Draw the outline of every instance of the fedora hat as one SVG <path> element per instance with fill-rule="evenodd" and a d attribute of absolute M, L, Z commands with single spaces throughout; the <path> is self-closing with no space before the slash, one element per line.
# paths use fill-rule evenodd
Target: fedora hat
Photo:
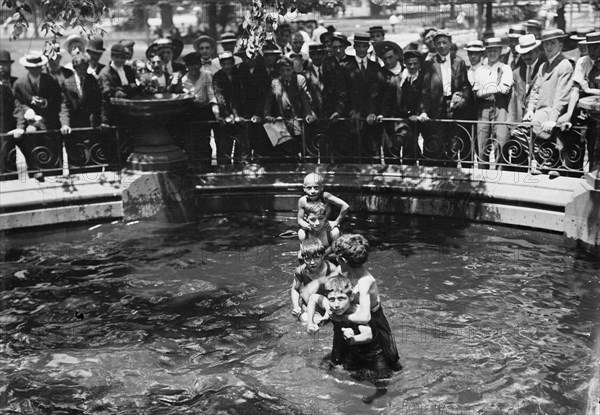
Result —
<path fill-rule="evenodd" d="M 235 34 L 231 32 L 227 32 L 222 34 L 221 34 L 219 42 L 222 43 L 224 43 L 237 42 L 237 38 Z"/>
<path fill-rule="evenodd" d="M 355 43 L 359 42 L 368 43 L 370 42 L 370 36 L 368 33 L 362 32 L 358 32 L 354 34 L 353 41 Z"/>
<path fill-rule="evenodd" d="M 449 31 L 443 30 L 438 30 L 433 37 L 434 40 L 439 37 L 446 37 L 450 39 L 451 41 L 452 37 Z"/>
<path fill-rule="evenodd" d="M 4 49 L 1 49 L 0 52 L 0 62 L 8 62 L 12 63 L 15 61 L 11 59 L 11 56 L 9 51 Z"/>
<path fill-rule="evenodd" d="M 320 42 L 322 43 L 326 42 L 325 41 L 328 37 L 331 38 L 334 36 L 334 33 L 329 31 L 325 31 L 327 32 L 322 33 L 319 37 Z"/>
<path fill-rule="evenodd" d="M 581 43 L 586 45 L 595 44 L 599 44 L 600 42 L 600 32 L 592 32 L 594 33 L 590 33 L 586 34 L 586 40 L 581 42 Z"/>
<path fill-rule="evenodd" d="M 48 62 L 48 58 L 40 52 L 33 52 L 26 55 L 19 59 L 19 63 L 23 66 L 27 68 L 31 68 L 42 67 Z"/>
<path fill-rule="evenodd" d="M 485 47 L 486 49 L 491 48 L 502 48 L 502 46 L 503 46 L 500 38 L 493 37 L 485 40 Z"/>
<path fill-rule="evenodd" d="M 403 58 L 403 52 L 401 48 L 397 43 L 390 41 L 379 41 L 381 42 L 376 42 L 373 46 L 375 50 L 377 56 L 380 57 L 383 53 L 387 53 L 389 50 L 393 50 L 396 55 L 401 59 Z"/>
<path fill-rule="evenodd" d="M 481 53 L 485 52 L 485 48 L 483 42 L 479 40 L 476 40 L 468 42 L 467 47 L 464 49 L 469 52 L 481 52 Z"/>
<path fill-rule="evenodd" d="M 126 56 L 128 55 L 126 47 L 122 44 L 118 43 L 114 44 L 113 44 L 111 48 L 111 55 L 117 55 Z"/>
<path fill-rule="evenodd" d="M 369 28 L 368 33 L 372 33 L 377 32 L 386 33 L 386 30 L 381 26 L 373 26 Z"/>
<path fill-rule="evenodd" d="M 201 43 L 208 42 L 215 51 L 216 49 L 216 44 L 215 40 L 211 37 L 206 35 L 200 35 L 193 43 L 193 47 L 195 51 L 199 51 L 199 46 Z"/>
<path fill-rule="evenodd" d="M 407 50 L 403 52 L 404 61 L 405 61 L 410 58 L 417 58 L 420 60 L 422 59 L 422 55 L 419 51 L 415 50 Z"/>
<path fill-rule="evenodd" d="M 541 40 L 542 42 L 551 40 L 556 39 L 562 39 L 566 37 L 565 33 L 560 29 L 553 29 L 551 30 L 546 30 L 541 33 Z"/>
<path fill-rule="evenodd" d="M 347 47 L 350 46 L 350 42 L 348 40 L 346 36 L 339 32 L 334 32 L 332 37 L 332 41 L 336 40 L 341 42 L 342 43 Z M 370 36 L 369 39 L 370 41 Z"/>
<path fill-rule="evenodd" d="M 87 46 L 86 51 L 96 52 L 97 53 L 101 53 L 105 51 L 105 50 L 102 37 L 96 36 L 90 39 Z"/>
<path fill-rule="evenodd" d="M 183 49 L 183 42 L 177 39 L 163 38 L 154 41 L 152 45 L 146 50 L 145 55 L 148 60 L 154 55 L 158 54 L 160 50 L 166 48 L 170 48 L 173 52 L 173 60 L 177 59 L 180 56 Z"/>
<path fill-rule="evenodd" d="M 508 32 L 507 35 L 509 38 L 518 38 L 521 36 L 526 34 L 526 31 L 522 25 L 514 25 L 510 27 Z"/>
<path fill-rule="evenodd" d="M 536 39 L 533 34 L 527 34 L 519 37 L 519 44 L 515 48 L 516 52 L 520 54 L 524 54 L 529 52 L 533 50 L 541 45 L 541 41 Z"/>

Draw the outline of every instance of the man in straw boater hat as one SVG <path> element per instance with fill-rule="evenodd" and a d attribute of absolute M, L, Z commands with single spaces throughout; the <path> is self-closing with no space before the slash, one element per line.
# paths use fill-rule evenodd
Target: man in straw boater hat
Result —
<path fill-rule="evenodd" d="M 451 36 L 448 31 L 437 31 L 434 37 L 437 53 L 435 59 L 425 62 L 424 69 L 423 91 L 421 102 L 422 111 L 419 118 L 423 123 L 433 119 L 464 119 L 468 117 L 472 91 L 468 80 L 466 64 L 460 57 L 451 58 L 450 54 Z M 432 121 L 423 125 L 423 157 L 433 159 L 446 159 L 457 160 L 464 157 L 470 146 L 470 139 L 460 126 Z M 455 162 L 448 161 L 444 165 L 455 166 Z"/>
<path fill-rule="evenodd" d="M 584 41 L 589 55 L 582 57 L 577 61 L 573 76 L 574 88 L 574 94 L 577 99 L 588 96 L 600 96 L 600 32 L 596 32 L 588 33 Z M 588 117 L 584 122 L 588 127 L 586 136 L 589 164 L 589 170 L 593 171 L 595 166 L 600 160 L 599 155 L 600 147 L 596 148 L 600 131 L 600 127 L 597 122 L 592 117 Z"/>
<path fill-rule="evenodd" d="M 235 33 L 229 32 L 225 32 L 220 35 L 219 44 L 223 50 L 223 52 L 231 52 L 233 56 L 234 60 L 234 64 L 237 65 L 242 62 L 242 58 L 236 54 L 236 46 L 238 43 L 238 39 Z M 213 63 L 219 64 L 220 59 L 218 56 L 213 59 Z"/>
<path fill-rule="evenodd" d="M 508 119 L 511 122 L 521 122 L 525 114 L 527 102 L 531 93 L 535 78 L 544 60 L 540 58 L 540 49 L 541 41 L 536 39 L 533 34 L 528 34 L 520 37 L 518 41 L 520 43 L 514 48 L 520 57 L 522 63 L 513 70 L 513 76 L 514 82 L 509 104 Z"/>
<path fill-rule="evenodd" d="M 502 47 L 501 38 L 490 38 L 485 41 L 485 48 L 488 62 L 476 71 L 473 91 L 477 101 L 477 119 L 482 122 L 477 124 L 477 150 L 479 160 L 485 162 L 489 161 L 490 151 L 494 148 L 496 161 L 500 161 L 501 149 L 509 137 L 509 129 L 507 125 L 502 123 L 507 121 L 507 114 L 510 94 L 513 83 L 513 75 L 509 66 L 500 61 Z M 487 164 L 480 164 L 480 168 L 487 168 Z M 490 125 L 491 122 L 499 124 Z"/>
<path fill-rule="evenodd" d="M 485 52 L 485 47 L 482 41 L 479 40 L 469 41 L 465 49 L 467 52 L 467 56 L 469 60 L 470 65 L 467 71 L 467 77 L 472 87 L 475 82 L 475 74 L 478 69 L 483 66 L 483 59 Z"/>
<path fill-rule="evenodd" d="M 533 86 L 527 105 L 527 111 L 522 120 L 532 122 L 533 134 L 543 140 L 560 139 L 560 135 L 555 130 L 559 117 L 565 113 L 570 99 L 572 84 L 573 67 L 561 52 L 565 35 L 559 28 L 542 32 L 541 42 L 548 60 L 541 66 Z M 534 166 L 534 173 L 539 172 Z"/>
<path fill-rule="evenodd" d="M 515 25 L 510 27 L 507 34 L 509 45 L 509 51 L 505 54 L 501 55 L 501 61 L 511 67 L 511 70 L 513 70 L 519 65 L 521 61 L 518 52 L 516 51 L 516 47 L 518 44 L 518 38 L 526 34 L 526 31 L 524 27 L 520 25 Z"/>
<path fill-rule="evenodd" d="M 175 60 L 180 56 L 183 49 L 183 43 L 177 39 L 162 38 L 154 41 L 146 51 L 145 55 L 148 60 L 155 55 L 160 55 L 165 66 L 165 70 L 169 76 L 174 76 L 175 73 L 184 74 L 185 72 L 185 65 Z"/>
<path fill-rule="evenodd" d="M 379 148 L 380 144 L 376 138 L 379 128 L 374 124 L 381 110 L 381 101 L 382 97 L 380 92 L 385 84 L 385 78 L 378 63 L 373 62 L 367 56 L 370 45 L 370 37 L 368 33 L 356 32 L 354 36 L 353 46 L 356 53 L 355 57 L 350 57 L 342 67 L 343 75 L 345 79 L 345 85 L 347 104 L 346 111 L 352 119 L 356 120 L 354 126 L 357 130 L 358 135 L 356 145 L 354 149 L 360 152 L 354 156 L 371 157 L 379 156 Z"/>
<path fill-rule="evenodd" d="M 570 36 L 570 40 L 577 42 L 578 49 L 580 53 L 580 57 L 586 56 L 588 54 L 587 45 L 585 41 L 586 39 L 586 35 L 595 31 L 593 27 L 584 28 L 578 29 L 574 35 Z"/>
<path fill-rule="evenodd" d="M 60 85 L 49 75 L 43 72 L 43 68 L 48 61 L 47 57 L 40 53 L 30 53 L 22 57 L 19 61 L 26 69 L 27 73 L 18 78 L 13 87 L 15 99 L 15 108 L 16 128 L 13 134 L 15 139 L 19 139 L 25 132 L 39 130 L 59 130 L 63 134 L 69 134 L 71 130 L 69 123 L 68 110 L 62 99 L 62 91 Z M 40 170 L 45 167 L 57 167 L 55 166 L 45 166 L 31 153 L 36 146 L 37 140 L 29 137 L 19 143 L 27 162 L 29 170 L 39 170 L 34 176 L 37 180 L 43 181 L 44 174 Z M 60 154 L 62 147 L 62 139 L 54 135 L 47 135 L 46 140 L 53 154 Z"/>
<path fill-rule="evenodd" d="M 202 70 L 207 71 L 214 75 L 220 68 L 219 64 L 212 59 L 216 53 L 216 49 L 217 45 L 215 41 L 212 37 L 205 35 L 201 35 L 194 41 L 193 46 L 194 50 L 200 55 L 201 61 L 201 66 Z"/>
<path fill-rule="evenodd" d="M 95 36 L 90 38 L 87 46 L 86 51 L 89 57 L 89 61 L 88 72 L 92 75 L 97 79 L 101 71 L 105 66 L 105 65 L 99 62 L 105 50 L 103 40 L 101 36 Z"/>

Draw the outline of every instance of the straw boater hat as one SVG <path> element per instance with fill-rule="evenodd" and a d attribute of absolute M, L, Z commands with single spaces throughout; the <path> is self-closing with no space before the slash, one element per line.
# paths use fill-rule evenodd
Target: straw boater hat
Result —
<path fill-rule="evenodd" d="M 19 63 L 23 66 L 27 68 L 33 68 L 42 67 L 48 62 L 48 58 L 44 55 L 39 52 L 33 52 L 26 55 L 19 59 Z"/>
<path fill-rule="evenodd" d="M 452 38 L 451 33 L 445 30 L 438 30 L 433 37 L 434 40 L 439 37 L 446 37 L 451 40 Z"/>
<path fill-rule="evenodd" d="M 527 20 L 523 25 L 523 26 L 533 28 L 535 28 L 539 30 L 542 30 L 542 25 L 538 20 L 532 19 L 531 20 Z"/>
<path fill-rule="evenodd" d="M 507 35 L 509 38 L 518 38 L 521 36 L 526 34 L 526 30 L 524 29 L 522 25 L 515 25 L 510 27 L 508 32 Z"/>
<path fill-rule="evenodd" d="M 359 32 L 354 34 L 353 42 L 356 44 L 357 42 L 360 43 L 370 43 L 370 36 L 368 33 L 360 32 Z"/>
<path fill-rule="evenodd" d="M 378 57 L 381 57 L 382 54 L 385 53 L 391 49 L 397 55 L 400 60 L 403 56 L 403 52 L 401 48 L 397 43 L 390 41 L 379 41 L 381 42 L 376 42 L 373 46 Z"/>
<path fill-rule="evenodd" d="M 519 37 L 519 44 L 515 48 L 516 52 L 520 54 L 524 54 L 529 52 L 537 48 L 541 45 L 541 41 L 536 39 L 533 34 L 527 34 Z"/>
<path fill-rule="evenodd" d="M 592 33 L 596 30 L 593 28 L 589 27 L 587 28 L 579 29 L 577 30 L 575 35 L 570 36 L 570 39 L 574 41 L 580 42 L 586 40 L 587 33 L 588 34 Z"/>
<path fill-rule="evenodd" d="M 70 34 L 72 35 L 68 36 L 64 44 L 64 48 L 69 52 L 67 53 L 71 53 L 72 49 L 73 49 L 74 43 L 80 43 L 84 45 L 84 49 L 83 49 L 79 52 L 84 52 L 86 42 L 84 38 L 81 36 L 77 34 Z"/>
<path fill-rule="evenodd" d="M 282 53 L 280 49 L 275 44 L 271 43 L 268 43 L 263 46 L 262 51 L 263 55 L 281 55 Z"/>
<path fill-rule="evenodd" d="M 483 42 L 479 40 L 476 40 L 468 42 L 467 47 L 464 49 L 469 52 L 481 52 L 481 53 L 485 52 L 485 48 Z"/>
<path fill-rule="evenodd" d="M 219 43 L 224 43 L 237 42 L 238 39 L 237 38 L 235 34 L 230 32 L 222 33 L 219 41 Z"/>
<path fill-rule="evenodd" d="M 193 46 L 194 50 L 199 51 L 199 46 L 201 43 L 208 42 L 215 51 L 216 49 L 216 44 L 215 40 L 211 37 L 206 35 L 202 35 L 196 39 L 193 43 Z"/>
<path fill-rule="evenodd" d="M 560 29 L 554 29 L 550 30 L 546 30 L 541 33 L 541 40 L 542 42 L 556 39 L 564 39 L 566 36 L 564 32 Z"/>
<path fill-rule="evenodd" d="M 234 57 L 233 53 L 229 51 L 227 51 L 220 53 L 218 56 L 219 61 L 222 61 L 228 59 L 234 59 Z"/>
<path fill-rule="evenodd" d="M 501 38 L 492 37 L 485 40 L 485 47 L 486 49 L 493 48 L 502 48 Z"/>
<path fill-rule="evenodd" d="M 162 38 L 154 41 L 154 43 L 147 49 L 145 54 L 147 59 L 149 59 L 154 55 L 158 54 L 161 49 L 170 48 L 173 52 L 173 60 L 177 59 L 180 56 L 183 49 L 183 42 L 177 39 Z"/>
<path fill-rule="evenodd" d="M 332 41 L 337 40 L 343 43 L 346 47 L 350 46 L 350 42 L 348 40 L 346 36 L 339 32 L 334 32 L 332 37 Z M 370 38 L 369 36 L 369 40 L 370 42 Z"/>
<path fill-rule="evenodd" d="M 12 63 L 15 61 L 11 59 L 10 51 L 3 49 L 1 50 L 0 51 L 0 62 L 8 62 Z"/>
<path fill-rule="evenodd" d="M 581 43 L 586 45 L 595 44 L 600 44 L 600 32 L 594 32 L 586 35 L 586 40 L 581 42 Z"/>

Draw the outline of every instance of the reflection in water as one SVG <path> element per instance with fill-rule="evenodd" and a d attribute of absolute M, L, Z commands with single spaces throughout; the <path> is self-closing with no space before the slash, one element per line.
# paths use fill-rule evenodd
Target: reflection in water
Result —
<path fill-rule="evenodd" d="M 0 343 L 0 405 L 6 413 L 78 413 L 167 414 L 198 413 L 247 414 L 427 413 L 478 414 L 526 413 L 571 414 L 584 412 L 592 373 L 593 339 L 598 330 L 599 264 L 564 246 L 561 236 L 481 225 L 463 226 L 435 219 L 379 217 L 359 219 L 345 230 L 360 229 L 373 244 L 369 267 L 378 280 L 385 310 L 396 337 L 404 370 L 393 377 L 388 394 L 367 407 L 359 398 L 373 390 L 372 385 L 355 381 L 341 369 L 328 370 L 324 358 L 331 346 L 331 327 L 309 337 L 291 315 L 289 292 L 298 241 L 278 237 L 291 222 L 243 216 L 205 219 L 194 226 L 167 226 L 144 221 L 131 226 L 114 225 L 8 236 L 4 244 L 0 320 L 3 328 Z"/>

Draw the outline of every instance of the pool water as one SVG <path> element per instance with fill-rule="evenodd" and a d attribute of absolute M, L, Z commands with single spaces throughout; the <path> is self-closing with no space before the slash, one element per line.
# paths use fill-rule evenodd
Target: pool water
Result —
<path fill-rule="evenodd" d="M 599 330 L 600 263 L 567 245 L 561 235 L 429 218 L 361 215 L 344 224 L 343 232 L 359 231 L 369 238 L 372 248 L 368 265 L 378 282 L 384 308 L 395 335 L 404 370 L 393 376 L 387 394 L 366 406 L 360 398 L 375 391 L 371 384 L 355 380 L 344 370 L 328 368 L 324 359 L 331 346 L 331 325 L 312 337 L 291 315 L 290 287 L 299 242 L 278 236 L 295 225 L 293 218 L 236 215 L 205 218 L 194 224 L 167 225 L 150 221 L 91 225 L 4 236 L 2 251 L 0 406 L 5 413 L 84 414 L 90 413 L 123 414 L 572 414 L 584 413 L 593 376 L 594 340 Z"/>

